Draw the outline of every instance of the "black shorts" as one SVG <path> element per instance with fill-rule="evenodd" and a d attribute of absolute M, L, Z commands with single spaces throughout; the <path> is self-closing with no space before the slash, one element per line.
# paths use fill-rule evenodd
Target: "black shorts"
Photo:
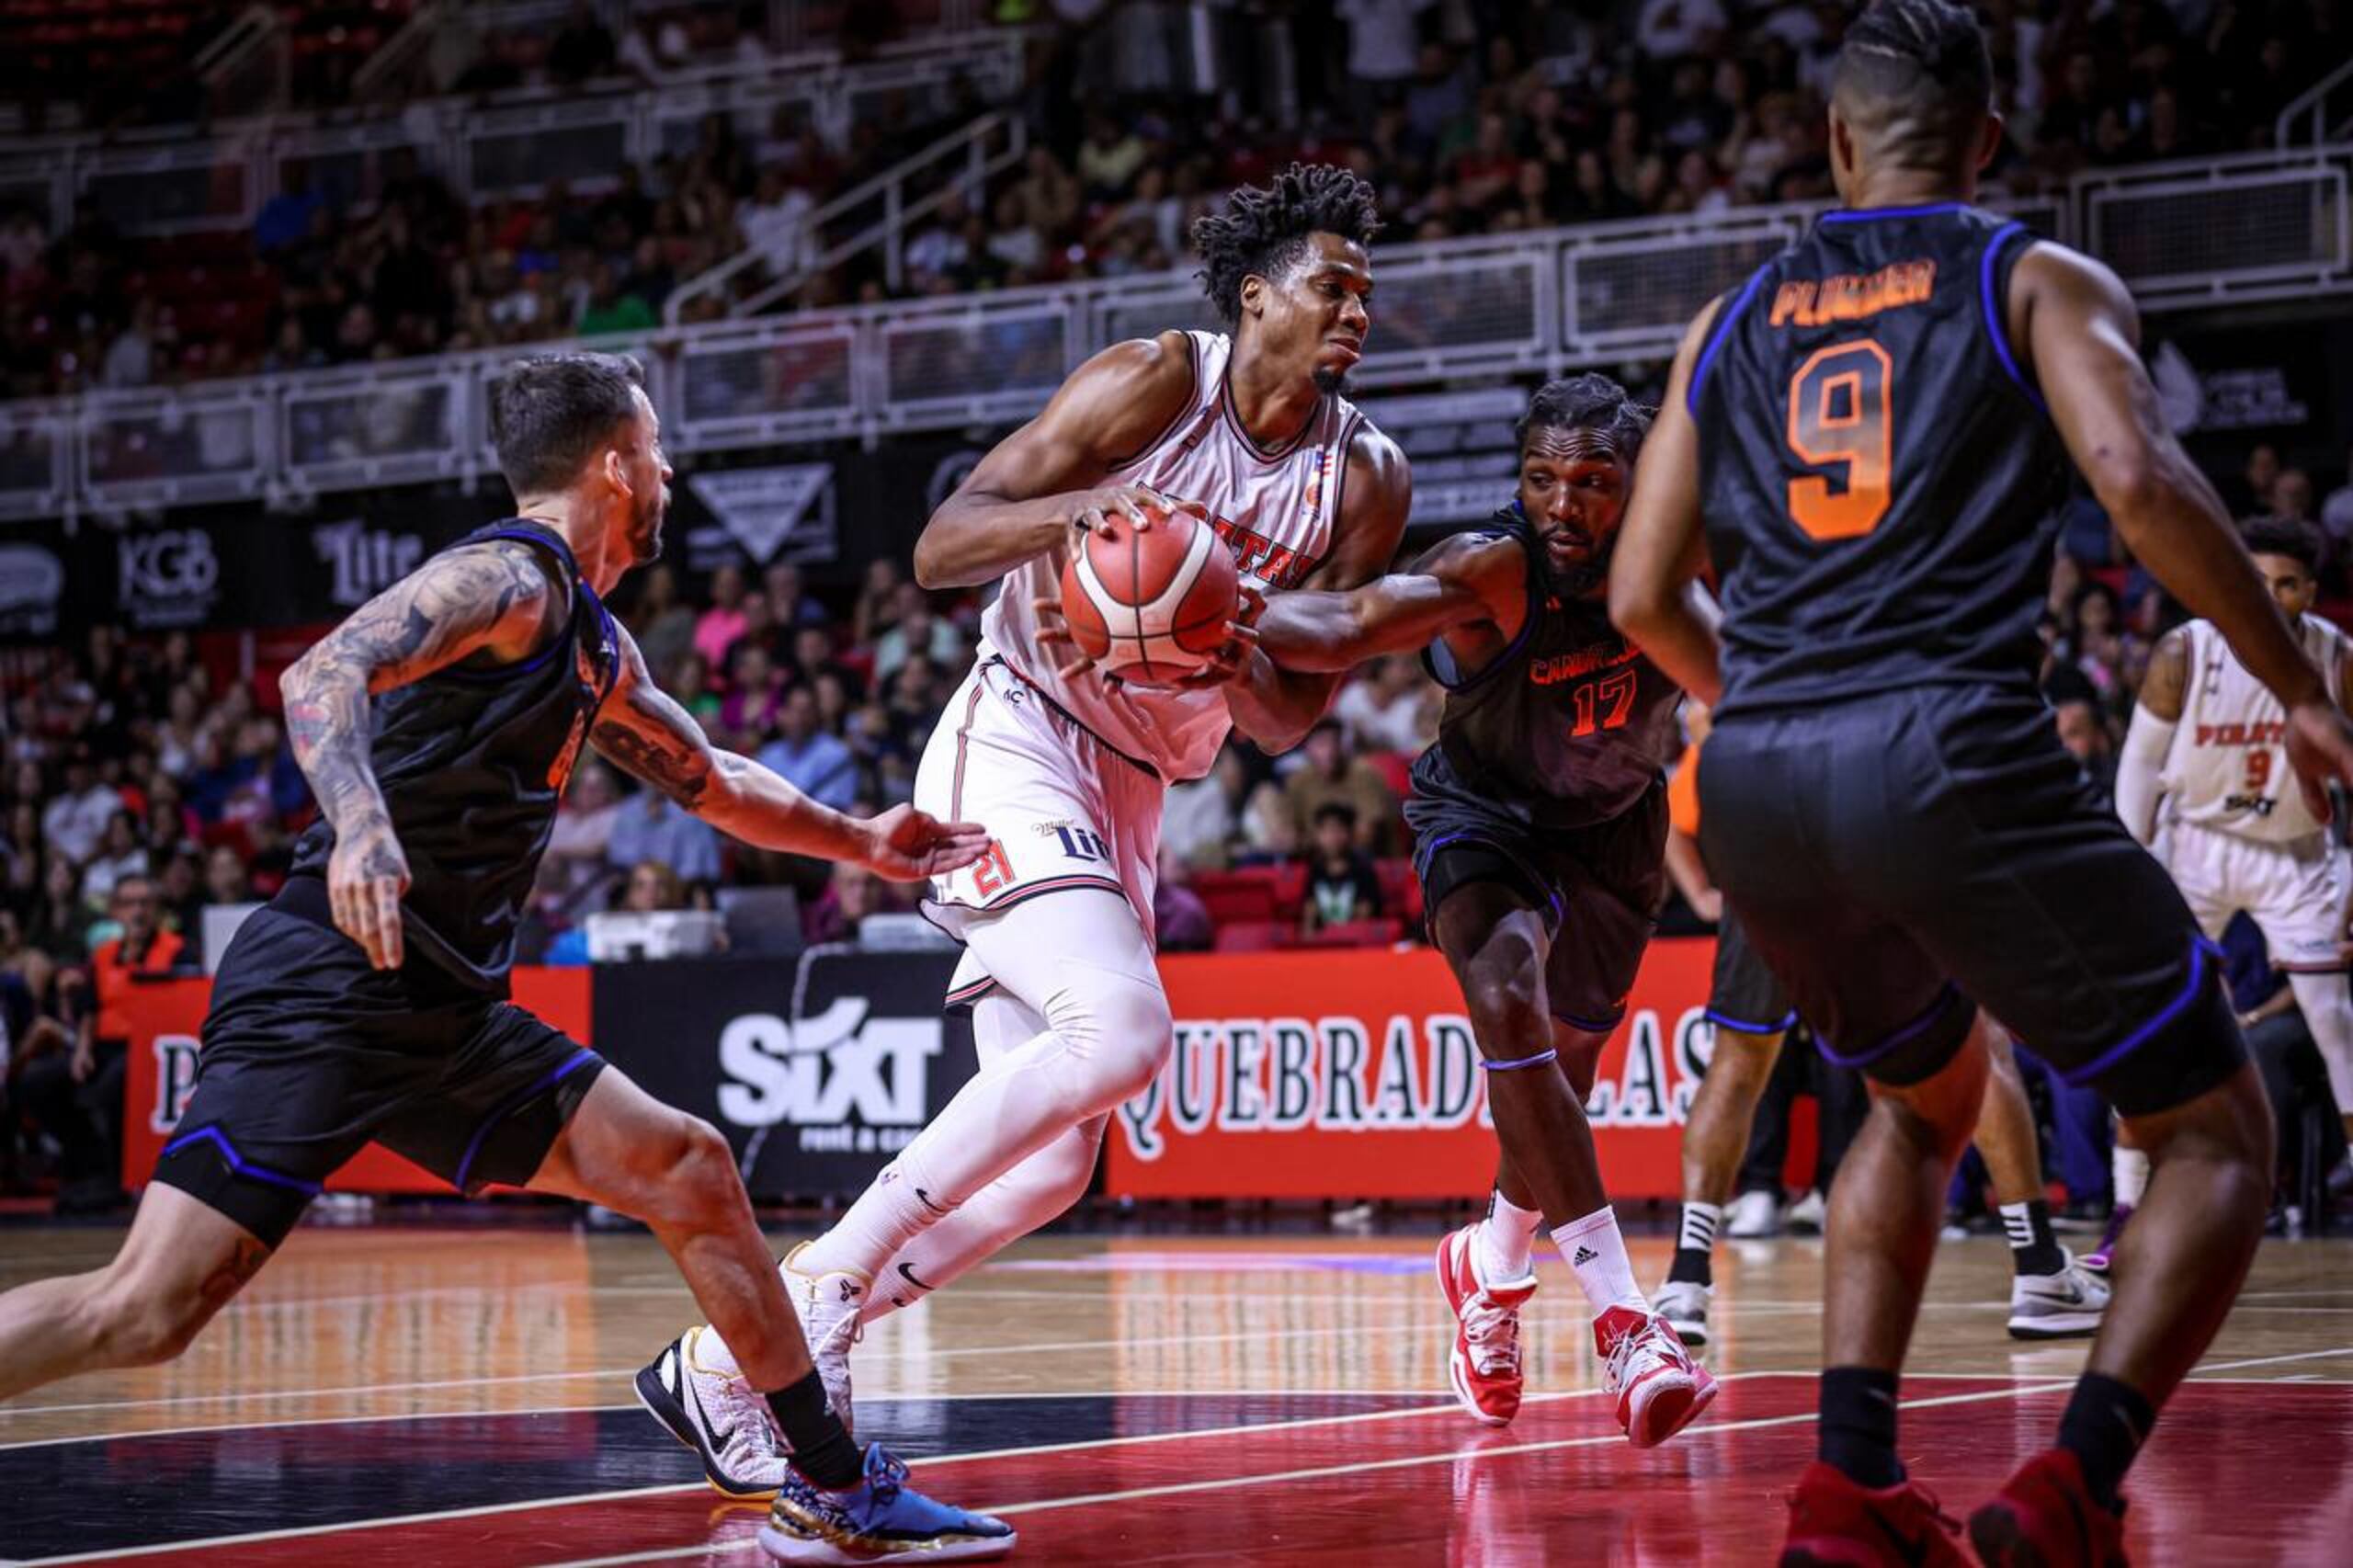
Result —
<path fill-rule="evenodd" d="M 2096 1087 L 2125 1114 L 2148 1114 L 2181 1105 L 2223 1082 L 2246 1060 L 2216 957 L 2165 870 L 2139 846 L 2057 741 L 2050 711 L 2038 696 L 1954 686 L 1884 694 L 1813 709 L 1720 716 L 1709 738 L 1699 781 L 1703 856 L 1747 931 L 1833 1061 L 1894 1085 L 1920 1082 L 1951 1061 L 1980 1004 L 2032 1046 L 2070 1084 Z"/>
<path fill-rule="evenodd" d="M 1665 900 L 1668 883 L 1664 860 L 1668 818 L 1664 785 L 1654 787 L 1633 806 L 1608 822 L 1573 828 L 1550 828 L 1462 788 L 1435 746 L 1417 760 L 1404 813 L 1416 836 L 1415 861 L 1434 941 L 1438 911 L 1449 892 L 1471 881 L 1499 881 L 1518 890 L 1541 913 L 1552 939 L 1546 974 L 1551 1014 L 1580 1030 L 1607 1033 L 1623 1017 L 1632 983 Z"/>
<path fill-rule="evenodd" d="M 413 954 L 402 971 L 374 971 L 358 947 L 332 927 L 274 905 L 256 912 L 239 929 L 221 965 L 202 1033 L 194 1096 L 157 1163 L 153 1179 L 179 1187 L 276 1246 L 333 1173 L 373 1140 L 471 1193 L 490 1183 L 519 1185 L 533 1176 L 604 1063 L 596 1054 L 520 1007 L 457 986 Z"/>
<path fill-rule="evenodd" d="M 1758 1036 L 1785 1032 L 1797 1022 L 1797 1014 L 1790 1005 L 1788 992 L 1750 943 L 1737 915 L 1727 902 L 1719 924 L 1711 991 L 1704 1016 L 1722 1028 Z"/>

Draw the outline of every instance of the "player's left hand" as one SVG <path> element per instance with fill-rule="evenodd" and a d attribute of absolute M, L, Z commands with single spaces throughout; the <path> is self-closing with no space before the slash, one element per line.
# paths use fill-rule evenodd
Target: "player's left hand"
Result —
<path fill-rule="evenodd" d="M 1227 638 L 1208 665 L 1193 675 L 1171 684 L 1180 689 L 1200 689 L 1227 685 L 1249 673 L 1260 638 L 1256 624 L 1264 612 L 1267 601 L 1263 593 L 1247 582 L 1241 586 L 1241 604 L 1234 619 L 1226 624 Z"/>
<path fill-rule="evenodd" d="M 991 843 L 986 828 L 972 823 L 944 823 L 903 803 L 860 824 L 867 841 L 863 862 L 886 881 L 912 881 L 947 874 L 978 860 Z"/>
<path fill-rule="evenodd" d="M 2332 782 L 2353 789 L 2353 722 L 2334 704 L 2325 700 L 2299 702 L 2287 711 L 2286 748 L 2289 764 L 2296 775 L 2306 803 L 2320 823 L 2333 821 L 2333 807 L 2326 789 Z"/>
<path fill-rule="evenodd" d="M 1097 668 L 1096 661 L 1078 648 L 1074 637 L 1071 632 L 1059 598 L 1053 596 L 1037 596 L 1031 601 L 1036 622 L 1036 639 L 1042 645 L 1051 645 L 1068 652 L 1069 661 L 1056 665 L 1056 673 L 1066 680 L 1073 680 Z M 1107 672 L 1102 678 L 1116 685 L 1120 683 L 1120 676 Z"/>

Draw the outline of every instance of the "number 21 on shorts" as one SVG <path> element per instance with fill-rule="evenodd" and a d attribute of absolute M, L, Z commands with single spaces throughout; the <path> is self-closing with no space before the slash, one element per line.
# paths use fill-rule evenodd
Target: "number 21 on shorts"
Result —
<path fill-rule="evenodd" d="M 1874 529 L 1889 509 L 1892 470 L 1892 361 L 1877 342 L 1865 339 L 1825 347 L 1808 357 L 1790 381 L 1785 439 L 1796 458 L 1811 466 L 1844 465 L 1844 484 L 1834 490 L 1830 478 L 1818 474 L 1799 475 L 1788 483 L 1788 508 L 1792 520 L 1813 540 L 1827 541 L 1860 537 Z"/>

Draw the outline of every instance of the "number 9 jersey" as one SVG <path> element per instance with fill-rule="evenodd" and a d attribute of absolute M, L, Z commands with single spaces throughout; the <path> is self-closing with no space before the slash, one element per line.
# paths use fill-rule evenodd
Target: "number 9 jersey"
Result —
<path fill-rule="evenodd" d="M 2035 629 L 2071 465 L 2038 395 L 2018 371 L 2003 307 L 2010 268 L 2032 242 L 2021 225 L 1961 204 L 1827 212 L 1805 237 L 1759 269 L 1717 313 L 1693 367 L 1687 396 L 1700 432 L 1702 506 L 1724 614 L 1722 713 L 1795 707 L 1926 684 L 1989 683 L 2032 692 L 2041 651 Z"/>

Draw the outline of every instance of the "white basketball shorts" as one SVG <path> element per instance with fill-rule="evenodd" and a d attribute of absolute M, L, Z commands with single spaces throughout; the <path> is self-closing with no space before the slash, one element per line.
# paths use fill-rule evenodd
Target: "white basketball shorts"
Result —
<path fill-rule="evenodd" d="M 2346 925 L 2348 893 L 2353 892 L 2344 855 L 2322 833 L 2290 845 L 2266 843 L 2183 822 L 2168 824 L 2160 856 L 2208 937 L 2218 938 L 2234 914 L 2245 911 L 2262 930 L 2273 961 L 2286 969 L 2337 970 L 2337 948 Z"/>
<path fill-rule="evenodd" d="M 919 762 L 913 803 L 940 820 L 978 822 L 992 835 L 989 851 L 975 864 L 935 881 L 922 911 L 945 931 L 962 939 L 969 923 L 1053 892 L 1095 887 L 1123 895 L 1131 905 L 1149 938 L 1165 785 L 1153 770 L 1112 749 L 1055 707 L 995 654 L 983 657 L 951 699 Z M 950 986 L 949 1004 L 968 1003 L 989 988 L 985 971 L 968 949 Z"/>

